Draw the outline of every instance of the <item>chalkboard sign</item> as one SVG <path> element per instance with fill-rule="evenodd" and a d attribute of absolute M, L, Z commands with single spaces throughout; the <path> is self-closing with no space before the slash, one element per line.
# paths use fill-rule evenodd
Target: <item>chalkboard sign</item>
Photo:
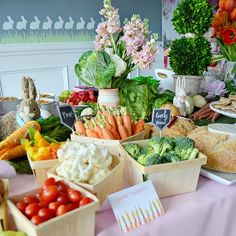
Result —
<path fill-rule="evenodd" d="M 171 114 L 170 109 L 153 109 L 152 118 L 152 122 L 161 132 L 170 122 Z"/>
<path fill-rule="evenodd" d="M 30 43 L 53 42 L 76 42 L 93 41 L 98 23 L 104 20 L 99 14 L 99 10 L 103 7 L 103 0 L 58 0 L 54 1 L 42 0 L 38 1 L 26 0 L 10 0 L 4 1 L 2 0 L 0 6 L 0 44 L 11 43 Z M 139 14 L 142 18 L 148 18 L 151 31 L 159 34 L 159 40 L 161 40 L 162 26 L 162 16 L 161 12 L 162 8 L 161 0 L 113 0 L 112 3 L 117 9 L 118 7 L 122 24 L 125 18 L 129 18 L 134 14 Z"/>
<path fill-rule="evenodd" d="M 72 108 L 70 107 L 72 106 L 61 106 L 57 108 L 59 109 L 58 110 L 60 118 L 62 124 L 73 130 L 73 128 L 75 121 L 76 120 L 75 115 Z"/>

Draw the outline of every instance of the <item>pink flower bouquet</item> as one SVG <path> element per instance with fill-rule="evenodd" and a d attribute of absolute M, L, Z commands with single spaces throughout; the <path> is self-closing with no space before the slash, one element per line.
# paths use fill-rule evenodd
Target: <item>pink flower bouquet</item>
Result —
<path fill-rule="evenodd" d="M 157 34 L 150 34 L 149 30 L 148 19 L 141 20 L 140 15 L 133 15 L 130 20 L 126 19 L 122 28 L 120 18 L 118 13 L 118 9 L 111 5 L 111 0 L 104 0 L 104 8 L 99 13 L 106 20 L 99 24 L 96 30 L 97 34 L 95 38 L 94 44 L 96 51 L 82 56 L 82 58 L 76 66 L 75 70 L 77 75 L 84 83 L 95 86 L 99 88 L 109 88 L 122 87 L 129 73 L 137 68 L 144 69 L 150 68 L 155 60 L 157 49 L 156 41 L 158 37 Z M 91 62 L 90 57 L 92 57 L 95 62 L 99 58 L 99 62 L 101 65 L 101 58 L 104 58 L 104 60 L 107 65 L 103 66 L 105 73 L 93 73 L 97 67 L 95 67 L 92 71 L 91 66 L 86 68 L 87 62 Z M 90 78 L 86 77 L 90 71 Z M 110 61 L 106 60 L 108 54 Z M 116 70 L 111 70 L 113 65 Z M 109 67 L 109 73 L 106 72 Z M 98 74 L 102 75 L 98 78 Z M 91 72 L 94 75 L 91 77 Z M 102 79 L 104 76 L 107 78 Z M 106 81 L 106 83 L 102 82 Z"/>

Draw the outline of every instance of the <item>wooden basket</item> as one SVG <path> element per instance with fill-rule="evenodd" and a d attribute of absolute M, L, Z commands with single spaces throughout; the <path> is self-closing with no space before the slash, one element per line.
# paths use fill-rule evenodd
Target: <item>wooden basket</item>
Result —
<path fill-rule="evenodd" d="M 133 135 L 125 139 L 121 140 L 115 140 L 99 139 L 86 137 L 77 135 L 73 133 L 72 135 L 71 133 L 71 140 L 73 141 L 77 141 L 81 143 L 88 143 L 93 142 L 94 144 L 106 146 L 116 146 L 120 144 L 120 143 L 133 141 L 140 140 L 144 140 L 146 135 L 146 131 L 144 129 L 143 131 L 135 135 Z"/>
<path fill-rule="evenodd" d="M 35 179 L 39 186 L 41 186 L 43 182 L 47 177 L 47 174 L 48 170 L 59 163 L 58 159 L 47 160 L 37 161 L 32 161 L 30 157 L 27 155 L 29 162 L 30 165 Z"/>
<path fill-rule="evenodd" d="M 113 156 L 112 169 L 111 171 L 104 179 L 97 183 L 93 185 L 85 183 L 74 183 L 84 188 L 92 193 L 96 195 L 99 200 L 101 205 L 109 194 L 116 192 L 122 189 L 123 185 L 123 181 L 125 165 L 125 161 L 124 158 L 120 157 L 120 151 L 119 153 L 120 148 L 114 148 L 112 149 L 114 150 L 110 151 Z M 52 168 L 48 171 L 48 177 L 51 177 L 63 179 L 65 178 L 57 176 L 56 169 L 59 164 L 58 165 Z"/>
<path fill-rule="evenodd" d="M 150 166 L 143 166 L 131 157 L 122 146 L 123 153 L 126 158 L 125 178 L 130 185 L 134 185 L 143 182 L 143 177 L 148 177 L 146 178 L 151 179 L 158 193 L 159 197 L 165 197 L 184 193 L 191 192 L 196 190 L 198 180 L 200 172 L 201 165 L 206 165 L 207 157 L 200 152 L 198 156 L 195 160 L 190 160 L 182 161 L 174 163 L 158 164 Z M 137 144 L 143 147 L 147 145 L 148 139 L 143 141 L 128 142 Z"/>
<path fill-rule="evenodd" d="M 78 190 L 86 196 L 93 198 L 94 202 L 64 214 L 64 215 L 56 217 L 38 225 L 34 225 L 29 219 L 20 212 L 13 202 L 15 202 L 22 198 L 23 196 L 37 193 L 38 189 L 19 195 L 11 197 L 7 202 L 11 216 L 17 230 L 24 232 L 29 236 L 70 236 L 74 235 L 89 236 L 95 236 L 95 213 L 99 208 L 99 201 L 94 195 L 80 187 L 72 183 L 66 182 L 70 187 Z"/>

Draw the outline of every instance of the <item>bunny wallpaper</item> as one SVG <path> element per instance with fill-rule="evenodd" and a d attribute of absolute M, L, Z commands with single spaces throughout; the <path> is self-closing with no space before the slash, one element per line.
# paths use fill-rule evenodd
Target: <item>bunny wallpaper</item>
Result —
<path fill-rule="evenodd" d="M 93 41 L 97 24 L 103 20 L 98 13 L 102 6 L 102 1 L 94 0 L 60 0 L 54 1 L 42 0 L 38 1 L 24 0 L 0 0 L 0 44 L 17 43 L 29 43 L 52 42 L 74 42 Z M 162 28 L 161 30 L 161 0 L 129 0 L 129 6 L 127 9 L 127 0 L 113 0 L 113 4 L 119 7 L 122 20 L 135 14 L 140 14 L 142 18 L 149 17 L 151 31 L 158 33 L 161 41 Z"/>

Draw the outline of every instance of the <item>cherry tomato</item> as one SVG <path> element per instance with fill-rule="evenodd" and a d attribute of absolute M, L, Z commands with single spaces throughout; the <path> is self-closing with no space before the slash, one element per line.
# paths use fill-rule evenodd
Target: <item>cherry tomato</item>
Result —
<path fill-rule="evenodd" d="M 42 200 L 42 190 L 40 191 L 37 193 L 36 192 L 36 197 L 40 203 Z"/>
<path fill-rule="evenodd" d="M 45 201 L 43 201 L 39 203 L 40 208 L 47 208 L 49 204 L 49 202 Z"/>
<path fill-rule="evenodd" d="M 36 203 L 38 203 L 39 202 L 37 198 L 33 196 L 29 196 L 31 195 L 27 196 L 24 196 L 23 198 L 23 202 L 27 204 Z"/>
<path fill-rule="evenodd" d="M 47 179 L 43 182 L 42 188 L 45 189 L 46 187 L 55 185 L 55 181 L 56 182 L 54 178 L 52 177 L 51 177 Z"/>
<path fill-rule="evenodd" d="M 45 220 L 46 222 L 46 219 L 37 215 L 36 215 L 31 218 L 31 222 L 36 225 L 37 225 L 44 222 Z"/>
<path fill-rule="evenodd" d="M 58 203 L 63 204 L 67 204 L 69 200 L 68 199 L 67 195 L 64 193 L 59 193 L 59 195 L 56 200 Z"/>
<path fill-rule="evenodd" d="M 56 182 L 57 187 L 60 192 L 66 192 L 68 188 L 68 187 L 65 183 L 64 181 L 60 180 Z"/>
<path fill-rule="evenodd" d="M 69 200 L 73 203 L 79 203 L 82 197 L 82 196 L 81 192 L 77 190 L 72 189 L 68 191 L 68 196 Z"/>
<path fill-rule="evenodd" d="M 59 192 L 56 186 L 54 184 L 53 186 L 49 186 L 45 187 L 45 188 L 42 193 L 42 200 L 44 201 L 51 202 L 56 200 L 59 194 Z"/>
<path fill-rule="evenodd" d="M 57 214 L 57 210 L 58 208 L 61 204 L 58 202 L 51 202 L 48 207 L 55 215 Z"/>
<path fill-rule="evenodd" d="M 57 210 L 57 216 L 63 215 L 64 214 L 68 211 L 67 206 L 62 204 L 62 205 L 59 206 Z"/>
<path fill-rule="evenodd" d="M 43 208 L 38 211 L 38 216 L 39 216 L 47 220 L 53 218 L 53 215 L 51 210 L 47 208 Z"/>
<path fill-rule="evenodd" d="M 86 205 L 94 201 L 92 200 L 94 199 L 92 199 L 88 197 L 83 197 L 80 201 L 79 205 L 82 206 Z"/>
<path fill-rule="evenodd" d="M 16 205 L 19 210 L 23 213 L 25 212 L 25 208 L 29 205 L 22 201 L 20 203 L 19 201 Z"/>
<path fill-rule="evenodd" d="M 67 210 L 70 211 L 76 209 L 78 206 L 77 205 L 73 203 L 69 203 L 67 206 Z"/>
<path fill-rule="evenodd" d="M 25 213 L 28 218 L 32 218 L 33 216 L 37 215 L 39 210 L 40 210 L 40 207 L 38 203 L 32 203 L 28 205 L 25 209 Z"/>

